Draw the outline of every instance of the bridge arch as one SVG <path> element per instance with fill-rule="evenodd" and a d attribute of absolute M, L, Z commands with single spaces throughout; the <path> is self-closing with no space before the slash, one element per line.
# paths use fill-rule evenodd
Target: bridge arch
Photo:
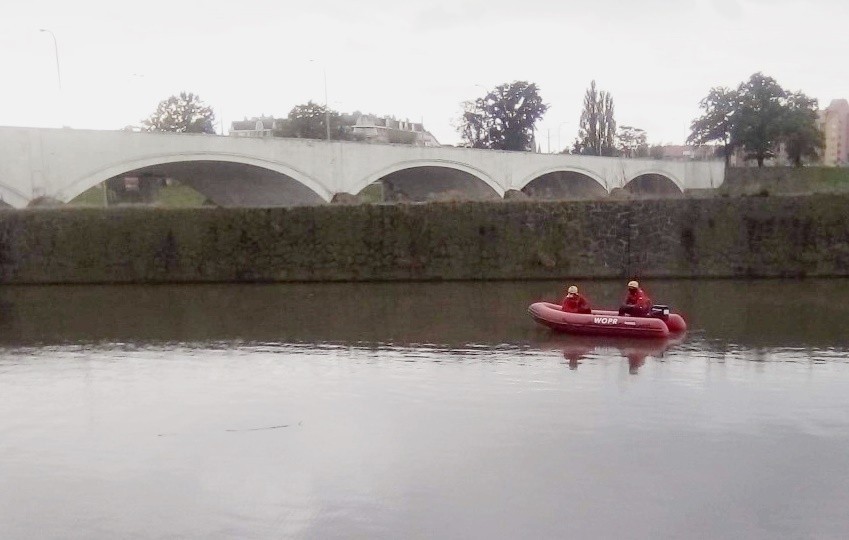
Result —
<path fill-rule="evenodd" d="M 553 200 L 569 200 L 592 199 L 606 196 L 609 190 L 604 179 L 592 171 L 583 168 L 558 166 L 545 168 L 537 171 L 522 180 L 520 190 L 533 198 Z"/>
<path fill-rule="evenodd" d="M 683 182 L 674 175 L 666 171 L 658 169 L 645 169 L 631 175 L 623 185 L 623 188 L 633 187 L 634 186 L 633 182 L 642 177 L 654 176 L 659 177 L 663 177 L 674 185 L 680 193 L 684 193 L 684 187 Z"/>
<path fill-rule="evenodd" d="M 352 184 L 350 188 L 350 193 L 359 193 L 367 186 L 385 177 L 394 173 L 410 169 L 429 167 L 451 169 L 469 174 L 484 183 L 496 193 L 499 197 L 503 198 L 505 191 L 503 187 L 484 171 L 460 162 L 434 159 L 436 160 L 411 160 L 399 162 L 371 173 L 358 181 Z"/>
<path fill-rule="evenodd" d="M 284 164 L 252 157 L 240 154 L 235 154 L 211 152 L 200 152 L 184 154 L 159 154 L 111 164 L 87 173 L 74 180 L 66 187 L 56 194 L 56 198 L 63 202 L 67 202 L 88 189 L 116 176 L 143 168 L 172 164 L 198 162 L 223 162 L 251 166 L 272 171 L 284 175 L 305 186 L 326 202 L 330 202 L 333 196 L 332 192 L 319 182 L 302 171 Z"/>
<path fill-rule="evenodd" d="M 599 184 L 607 193 L 611 190 L 604 178 L 594 171 L 585 168 L 572 166 L 551 166 L 545 168 L 539 169 L 523 178 L 519 183 L 515 184 L 515 189 L 522 190 L 535 180 L 549 174 L 561 172 L 564 173 L 577 173 L 590 178 Z"/>
<path fill-rule="evenodd" d="M 25 194 L 14 188 L 3 183 L 0 183 L 0 207 L 8 205 L 17 208 L 25 207 L 30 201 L 32 197 Z"/>

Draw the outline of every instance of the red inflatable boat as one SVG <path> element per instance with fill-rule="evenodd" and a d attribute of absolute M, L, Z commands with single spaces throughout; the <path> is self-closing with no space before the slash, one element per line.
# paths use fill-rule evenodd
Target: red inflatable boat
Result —
<path fill-rule="evenodd" d="M 535 321 L 556 331 L 574 334 L 656 338 L 664 338 L 674 334 L 683 333 L 686 329 L 686 323 L 680 315 L 670 312 L 664 308 L 660 308 L 657 317 L 643 317 L 621 316 L 615 311 L 593 310 L 591 314 L 581 314 L 564 312 L 559 305 L 546 302 L 536 302 L 527 309 Z"/>

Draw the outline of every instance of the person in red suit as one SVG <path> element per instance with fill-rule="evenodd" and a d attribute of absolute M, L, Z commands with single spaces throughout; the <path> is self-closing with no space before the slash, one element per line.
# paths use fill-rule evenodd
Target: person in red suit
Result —
<path fill-rule="evenodd" d="M 567 294 L 562 304 L 562 311 L 570 313 L 577 313 L 590 314 L 591 310 L 590 305 L 586 298 L 579 294 L 576 286 L 573 285 L 568 288 Z"/>
<path fill-rule="evenodd" d="M 640 288 L 638 281 L 630 281 L 628 284 L 628 292 L 624 303 L 619 310 L 619 315 L 628 315 L 636 317 L 645 317 L 649 316 L 652 306 L 652 302 L 648 295 Z"/>

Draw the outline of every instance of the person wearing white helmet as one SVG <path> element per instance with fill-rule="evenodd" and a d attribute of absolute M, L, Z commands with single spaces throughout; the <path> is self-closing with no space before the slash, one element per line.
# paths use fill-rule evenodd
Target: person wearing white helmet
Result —
<path fill-rule="evenodd" d="M 591 313 L 591 308 L 589 303 L 586 298 L 579 294 L 577 286 L 573 285 L 568 288 L 566 297 L 564 299 L 561 307 L 563 312 L 576 313 L 580 313 L 587 314 Z"/>
<path fill-rule="evenodd" d="M 652 302 L 648 295 L 641 289 L 637 281 L 633 280 L 628 283 L 628 292 L 624 303 L 619 310 L 619 315 L 628 315 L 636 317 L 645 317 L 649 316 L 652 306 Z"/>

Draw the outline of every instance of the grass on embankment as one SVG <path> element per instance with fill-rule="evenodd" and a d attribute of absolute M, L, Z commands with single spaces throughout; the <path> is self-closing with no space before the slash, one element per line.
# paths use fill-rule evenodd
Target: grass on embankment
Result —
<path fill-rule="evenodd" d="M 202 207 L 206 200 L 205 196 L 188 186 L 175 183 L 159 189 L 155 200 L 149 205 L 161 207 L 179 207 L 183 208 L 190 207 Z M 78 207 L 104 207 L 103 187 L 99 185 L 87 190 L 69 202 L 67 206 Z M 129 203 L 110 201 L 110 205 L 133 204 Z"/>
<path fill-rule="evenodd" d="M 841 167 L 820 167 L 813 166 L 800 168 L 788 167 L 733 167 L 726 170 L 725 183 L 717 191 L 717 195 L 724 195 L 728 196 L 777 194 L 790 195 L 804 195 L 818 193 L 842 193 L 849 192 L 849 168 Z"/>

